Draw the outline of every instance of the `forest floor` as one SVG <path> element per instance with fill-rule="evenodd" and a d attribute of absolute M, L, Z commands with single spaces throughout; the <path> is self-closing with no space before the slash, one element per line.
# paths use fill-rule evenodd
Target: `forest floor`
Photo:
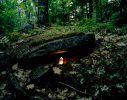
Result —
<path fill-rule="evenodd" d="M 44 98 L 47 100 L 109 100 L 107 99 L 114 100 L 126 100 L 127 96 L 127 34 L 114 34 L 103 31 L 104 32 L 101 32 L 95 33 L 96 38 L 99 42 L 98 43 L 99 46 L 95 49 L 93 53 L 86 57 L 81 58 L 80 57 L 78 61 L 71 61 L 61 67 L 62 66 L 55 66 L 53 69 L 55 76 L 51 76 L 48 80 L 43 80 L 43 82 L 38 82 L 28 83 L 30 82 L 30 78 L 31 69 L 26 70 L 17 65 L 19 64 L 18 63 L 12 66 L 13 73 L 18 80 L 20 84 L 30 95 L 34 95 L 34 98 L 38 100 L 43 100 Z M 0 71 L 0 83 L 0 100 L 14 100 L 15 97 L 16 99 L 16 95 L 14 91 L 12 91 L 12 87 L 10 87 L 10 83 L 8 81 L 7 74 L 6 70 L 2 69 Z M 119 33 L 122 31 L 118 30 L 117 32 Z"/>

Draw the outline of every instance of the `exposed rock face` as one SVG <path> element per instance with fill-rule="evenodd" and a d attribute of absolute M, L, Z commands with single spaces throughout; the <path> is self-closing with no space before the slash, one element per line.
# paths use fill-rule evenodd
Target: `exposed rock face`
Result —
<path fill-rule="evenodd" d="M 37 46 L 31 46 L 30 44 L 26 43 L 22 43 L 18 45 L 13 45 L 11 49 L 12 50 L 11 54 L 11 58 L 12 60 L 29 66 L 37 64 L 41 62 L 41 64 L 45 62 L 50 59 L 51 59 L 49 55 L 49 53 L 54 52 L 61 51 L 59 50 L 64 51 L 68 51 L 73 52 L 72 55 L 74 54 L 75 55 L 78 53 L 76 52 L 82 53 L 80 54 L 87 52 L 87 53 L 93 49 L 95 45 L 95 35 L 93 34 L 88 34 L 86 35 L 78 36 L 74 36 L 67 38 L 60 39 L 44 43 L 41 44 Z"/>

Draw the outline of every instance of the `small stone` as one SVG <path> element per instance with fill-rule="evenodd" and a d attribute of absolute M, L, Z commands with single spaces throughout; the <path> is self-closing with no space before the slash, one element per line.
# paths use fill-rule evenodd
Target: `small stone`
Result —
<path fill-rule="evenodd" d="M 17 74 L 16 76 L 19 78 L 23 76 L 24 71 L 21 69 L 20 69 Z"/>
<path fill-rule="evenodd" d="M 41 93 L 45 93 L 46 89 L 41 89 Z"/>
<path fill-rule="evenodd" d="M 12 95 L 12 93 L 7 92 L 7 95 Z"/>
<path fill-rule="evenodd" d="M 27 80 L 28 79 L 24 77 L 20 77 L 19 80 L 22 82 L 26 82 Z"/>
<path fill-rule="evenodd" d="M 54 74 L 56 74 L 60 75 L 62 70 L 61 69 L 57 67 L 53 67 Z"/>
<path fill-rule="evenodd" d="M 35 89 L 36 92 L 41 92 L 41 90 L 39 89 Z"/>
<path fill-rule="evenodd" d="M 70 97 L 74 97 L 76 94 L 76 92 L 71 92 L 70 95 Z"/>
<path fill-rule="evenodd" d="M 52 98 L 52 96 L 50 92 L 48 95 L 49 98 Z"/>
<path fill-rule="evenodd" d="M 25 87 L 27 88 L 25 89 L 30 90 L 34 88 L 34 84 L 30 84 Z"/>
<path fill-rule="evenodd" d="M 57 95 L 57 98 L 60 100 L 65 100 L 65 97 L 62 95 Z"/>
<path fill-rule="evenodd" d="M 60 93 L 62 91 L 58 88 L 57 87 L 57 92 Z"/>
<path fill-rule="evenodd" d="M 12 70 L 17 70 L 18 68 L 18 63 L 17 63 L 12 66 Z"/>
<path fill-rule="evenodd" d="M 25 74 L 26 72 L 26 74 L 30 74 L 32 70 L 26 70 Z"/>
<path fill-rule="evenodd" d="M 64 93 L 68 92 L 68 89 L 66 87 L 63 91 Z"/>
<path fill-rule="evenodd" d="M 6 71 L 2 71 L 1 74 L 1 75 L 5 75 L 6 73 Z"/>
<path fill-rule="evenodd" d="M 23 69 L 19 69 L 18 71 L 21 75 L 22 73 L 23 75 L 24 71 Z"/>

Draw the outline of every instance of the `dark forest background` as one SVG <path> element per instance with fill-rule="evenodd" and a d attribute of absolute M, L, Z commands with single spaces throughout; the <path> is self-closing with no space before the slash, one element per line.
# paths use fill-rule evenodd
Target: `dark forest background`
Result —
<path fill-rule="evenodd" d="M 127 5 L 126 0 L 0 0 L 0 34 L 4 34 L 15 31 L 20 30 L 25 27 L 29 27 L 31 28 L 35 26 L 41 27 L 50 26 L 54 24 L 59 25 L 84 25 L 86 26 L 97 25 L 97 23 L 106 23 L 107 25 L 107 27 L 115 26 L 120 27 L 126 26 L 127 22 L 126 17 L 127 19 Z"/>

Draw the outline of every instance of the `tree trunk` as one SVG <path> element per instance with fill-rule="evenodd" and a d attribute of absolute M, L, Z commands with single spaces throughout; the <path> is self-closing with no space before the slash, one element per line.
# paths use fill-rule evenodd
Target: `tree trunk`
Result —
<path fill-rule="evenodd" d="M 96 20 L 97 22 L 101 22 L 102 20 L 102 13 L 101 4 L 101 0 L 96 0 L 95 2 L 96 14 Z"/>
<path fill-rule="evenodd" d="M 93 10 L 93 0 L 89 0 L 89 18 L 92 18 Z"/>
<path fill-rule="evenodd" d="M 42 26 L 40 27 L 48 25 L 48 0 L 38 0 L 38 22 L 39 26 Z"/>
<path fill-rule="evenodd" d="M 126 0 L 120 0 L 120 15 L 123 16 L 127 16 L 127 10 L 126 12 L 127 6 Z"/>

